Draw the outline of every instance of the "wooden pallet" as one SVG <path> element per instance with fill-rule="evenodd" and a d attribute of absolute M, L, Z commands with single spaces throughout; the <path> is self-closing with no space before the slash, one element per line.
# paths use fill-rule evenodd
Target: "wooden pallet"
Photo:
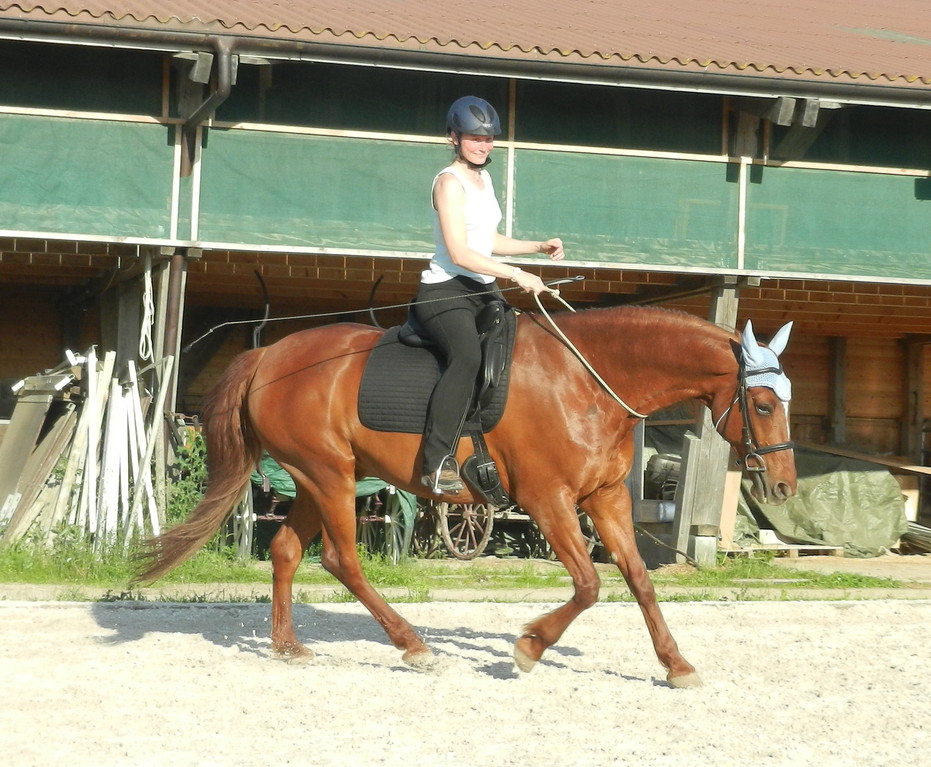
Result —
<path fill-rule="evenodd" d="M 774 553 L 789 558 L 797 558 L 803 555 L 816 556 L 834 556 L 841 557 L 845 556 L 843 546 L 833 546 L 809 544 L 798 544 L 778 543 L 776 544 L 760 544 L 747 547 L 739 547 L 719 548 L 720 553 L 738 555 L 765 552 Z"/>

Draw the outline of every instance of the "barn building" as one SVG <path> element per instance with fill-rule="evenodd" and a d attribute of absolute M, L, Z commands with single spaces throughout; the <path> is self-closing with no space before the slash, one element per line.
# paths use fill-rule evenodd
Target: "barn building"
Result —
<path fill-rule="evenodd" d="M 510 0 L 485 11 L 435 0 L 257 3 L 229 0 L 58 1 L 0 0 L 0 344 L 1 417 L 8 418 L 14 401 L 9 385 L 91 345 L 116 352 L 116 365 L 177 358 L 165 408 L 195 414 L 208 387 L 236 352 L 315 324 L 347 319 L 393 324 L 402 317 L 431 251 L 430 178 L 450 157 L 443 133 L 447 105 L 467 93 L 497 104 L 506 126 L 490 169 L 505 214 L 504 231 L 518 238 L 563 237 L 568 258 L 557 266 L 527 258 L 515 261 L 549 279 L 583 275 L 561 292 L 576 307 L 647 303 L 673 307 L 740 328 L 750 318 L 762 339 L 791 319 L 794 336 L 783 360 L 793 379 L 792 429 L 796 439 L 916 466 L 926 466 L 931 319 L 931 21 L 922 2 L 770 3 L 587 0 L 571 7 L 548 0 Z"/>

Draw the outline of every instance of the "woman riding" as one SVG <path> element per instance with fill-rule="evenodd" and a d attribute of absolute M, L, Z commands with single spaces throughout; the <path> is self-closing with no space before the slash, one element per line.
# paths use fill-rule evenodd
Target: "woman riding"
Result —
<path fill-rule="evenodd" d="M 564 257 L 563 244 L 560 238 L 537 241 L 517 240 L 497 232 L 502 216 L 489 173 L 483 169 L 489 162 L 495 136 L 501 132 L 499 116 L 486 100 L 466 95 L 452 104 L 447 114 L 447 136 L 455 151 L 455 160 L 435 176 L 432 189 L 435 253 L 428 269 L 423 271 L 415 305 L 416 316 L 445 357 L 446 366 L 435 388 L 428 407 L 423 446 L 423 484 L 437 494 L 457 494 L 464 489 L 454 451 L 473 396 L 473 389 L 481 362 L 480 342 L 475 319 L 487 302 L 503 300 L 495 279 L 509 280 L 528 293 L 538 294 L 547 289 L 540 277 L 492 257 L 543 253 L 556 262 Z"/>

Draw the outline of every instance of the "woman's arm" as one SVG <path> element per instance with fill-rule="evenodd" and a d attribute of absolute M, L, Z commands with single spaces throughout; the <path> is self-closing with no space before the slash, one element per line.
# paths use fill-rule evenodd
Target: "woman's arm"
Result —
<path fill-rule="evenodd" d="M 517 240 L 499 233 L 496 235 L 493 253 L 505 256 L 535 253 L 542 253 L 548 255 L 550 259 L 556 261 L 561 260 L 564 256 L 563 244 L 561 238 L 554 238 L 544 241 L 535 241 Z"/>
<path fill-rule="evenodd" d="M 515 282 L 525 291 L 538 294 L 546 289 L 539 277 L 481 254 L 468 246 L 464 213 L 465 205 L 465 192 L 460 181 L 450 174 L 442 174 L 434 186 L 433 195 L 434 205 L 438 213 L 440 229 L 451 258 L 456 265 L 477 273 Z M 560 260 L 564 254 L 561 240 L 556 238 L 541 242 L 516 240 L 496 233 L 493 252 L 499 255 L 517 255 L 537 252 L 546 253 L 554 260 Z"/>

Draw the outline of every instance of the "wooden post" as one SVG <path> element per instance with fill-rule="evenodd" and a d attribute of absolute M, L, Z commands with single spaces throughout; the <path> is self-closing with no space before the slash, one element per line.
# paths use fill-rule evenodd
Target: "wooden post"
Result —
<path fill-rule="evenodd" d="M 715 561 L 730 447 L 715 430 L 710 411 L 704 409 L 697 430 L 697 437 L 687 437 L 683 457 L 683 468 L 680 476 L 681 496 L 677 487 L 677 519 L 674 534 L 677 549 L 686 551 L 701 565 L 713 565 Z M 721 326 L 735 329 L 738 309 L 738 282 L 736 277 L 727 277 L 713 290 L 710 320 Z M 679 553 L 676 561 L 684 561 L 684 557 Z M 699 441 L 700 445 L 692 444 L 692 439 Z"/>
<path fill-rule="evenodd" d="M 842 446 L 846 441 L 846 337 L 831 337 L 830 342 L 830 376 L 829 429 L 828 439 L 831 444 Z"/>
<path fill-rule="evenodd" d="M 923 421 L 925 350 L 928 342 L 926 338 L 917 341 L 907 338 L 903 342 L 906 356 L 905 397 L 905 410 L 902 423 L 900 453 L 915 463 L 922 464 L 923 440 Z"/>

